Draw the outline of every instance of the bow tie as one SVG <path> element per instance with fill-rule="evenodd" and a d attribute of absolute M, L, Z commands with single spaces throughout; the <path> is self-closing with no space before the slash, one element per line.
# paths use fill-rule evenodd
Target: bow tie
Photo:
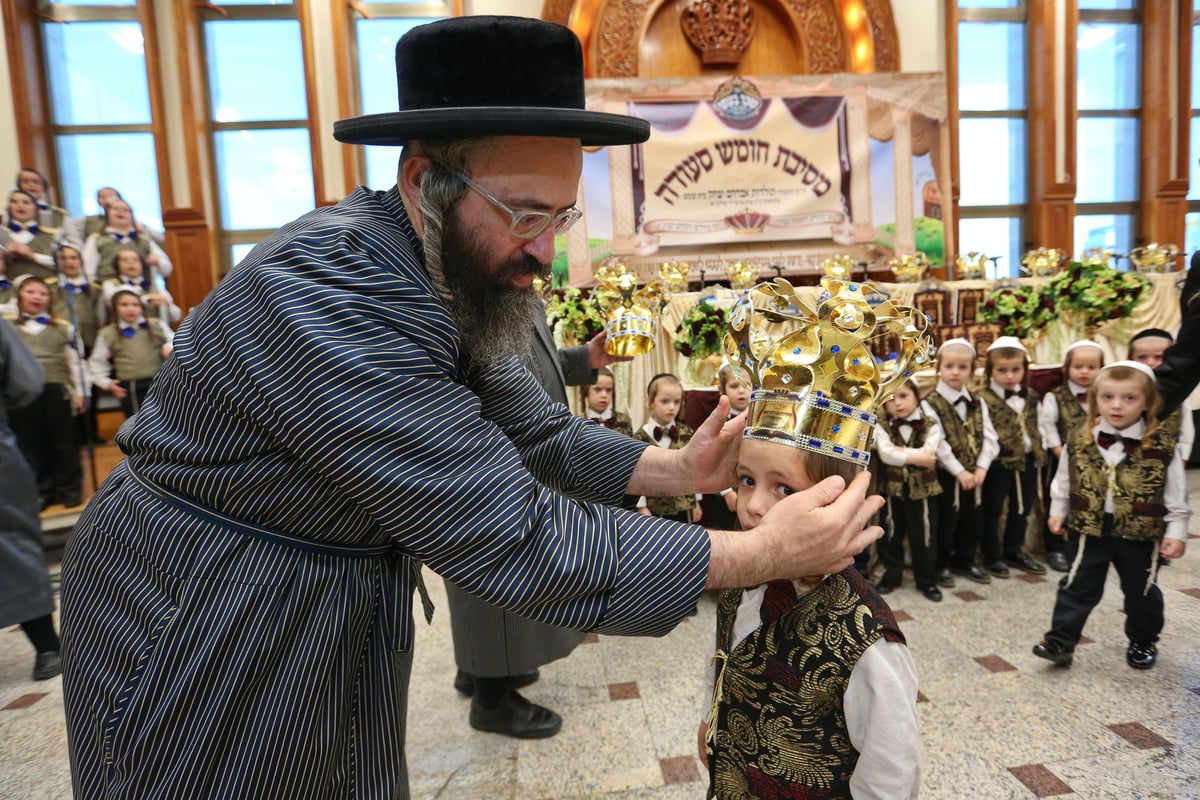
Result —
<path fill-rule="evenodd" d="M 653 436 L 656 441 L 662 439 L 665 434 L 672 442 L 678 442 L 679 438 L 679 432 L 676 425 L 672 424 L 665 428 L 656 425 L 653 431 Z"/>
<path fill-rule="evenodd" d="M 957 405 L 961 404 L 969 411 L 975 408 L 976 402 L 973 398 L 969 398 L 967 394 L 962 394 L 954 401 L 953 405 L 957 406 Z"/>
<path fill-rule="evenodd" d="M 768 583 L 765 591 L 760 609 L 760 618 L 762 622 L 766 623 L 776 619 L 796 602 L 798 596 L 794 586 L 790 580 L 773 580 Z"/>
<path fill-rule="evenodd" d="M 614 429 L 616 420 L 615 415 L 606 419 L 594 417 L 590 420 L 596 424 L 601 425 L 609 429 Z"/>
<path fill-rule="evenodd" d="M 66 286 L 68 293 L 79 292 L 85 294 L 85 295 L 89 293 L 89 287 L 87 283 L 77 284 L 67 281 Z"/>
<path fill-rule="evenodd" d="M 22 314 L 22 322 L 27 322 L 34 321 L 44 325 L 49 325 L 51 321 L 50 316 L 43 314 L 35 315 L 26 314 Z"/>
<path fill-rule="evenodd" d="M 121 325 L 121 333 L 126 338 L 131 338 L 135 336 L 138 330 L 147 330 L 148 328 L 147 323 L 143 320 L 135 325 L 125 324 Z"/>
<path fill-rule="evenodd" d="M 37 201 L 37 205 L 39 209 L 44 211 L 50 209 L 49 203 L 41 201 Z"/>
<path fill-rule="evenodd" d="M 138 235 L 136 230 L 133 230 L 126 234 L 118 233 L 114 231 L 112 235 L 117 242 L 138 242 Z"/>
<path fill-rule="evenodd" d="M 10 231 L 16 233 L 26 230 L 36 236 L 40 230 L 39 226 L 36 222 L 32 222 L 25 225 L 15 221 L 10 221 L 7 225 Z"/>
<path fill-rule="evenodd" d="M 905 425 L 909 425 L 913 433 L 922 432 L 925 427 L 925 423 L 924 419 L 917 419 L 913 420 L 903 419 L 892 419 L 892 427 L 894 435 L 898 435 L 901 427 Z"/>
<path fill-rule="evenodd" d="M 1120 441 L 1123 451 L 1127 453 L 1134 449 L 1140 445 L 1140 440 L 1135 438 L 1121 436 L 1107 432 L 1102 431 L 1097 434 L 1097 442 L 1100 448 L 1106 450 Z"/>
<path fill-rule="evenodd" d="M 1006 400 L 1014 397 L 1023 398 L 1023 389 L 1004 389 L 1004 399 Z"/>
<path fill-rule="evenodd" d="M 1081 403 L 1086 403 L 1087 397 L 1087 392 L 1074 393 L 1074 397 Z"/>
<path fill-rule="evenodd" d="M 150 281 L 144 278 L 137 280 L 126 277 L 124 280 L 125 285 L 135 288 L 139 288 L 145 291 L 150 291 Z"/>
<path fill-rule="evenodd" d="M 0 289 L 9 289 L 12 287 L 12 283 L 6 278 L 0 277 Z"/>

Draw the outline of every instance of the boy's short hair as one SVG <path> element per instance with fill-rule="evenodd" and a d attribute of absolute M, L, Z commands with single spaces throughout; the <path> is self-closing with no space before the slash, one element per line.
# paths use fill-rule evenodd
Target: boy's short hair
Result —
<path fill-rule="evenodd" d="M 718 372 L 719 390 L 721 394 L 725 393 L 728 383 L 731 378 L 735 378 L 742 383 L 742 378 L 738 377 L 736 372 L 732 364 L 727 363 L 722 366 Z"/>

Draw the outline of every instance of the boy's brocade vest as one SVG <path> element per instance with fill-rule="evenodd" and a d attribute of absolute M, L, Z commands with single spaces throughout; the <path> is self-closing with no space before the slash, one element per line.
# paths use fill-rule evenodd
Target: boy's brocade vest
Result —
<path fill-rule="evenodd" d="M 1057 401 L 1059 414 L 1056 426 L 1060 441 L 1065 444 L 1074 432 L 1084 427 L 1087 417 L 1087 411 L 1070 390 L 1068 384 L 1064 383 L 1051 391 Z"/>
<path fill-rule="evenodd" d="M 913 465 L 897 466 L 885 464 L 880 460 L 878 487 L 883 494 L 894 497 L 915 500 L 920 500 L 941 494 L 942 490 L 936 474 L 936 466 L 927 468 Z M 926 443 L 926 428 L 931 422 L 923 417 L 908 423 L 911 428 L 911 439 L 907 444 L 901 440 L 899 420 L 889 420 L 889 432 L 894 443 L 918 450 Z"/>
<path fill-rule="evenodd" d="M 1025 468 L 1026 458 L 1023 441 L 1024 435 L 1029 435 L 1035 466 L 1040 468 L 1046 461 L 1037 424 L 1037 406 L 1040 398 L 1032 388 L 1026 388 L 1024 392 L 1025 410 L 1019 415 L 998 395 L 988 387 L 979 394 L 988 405 L 990 418 L 1000 444 L 1000 452 L 995 461 L 1000 466 L 1013 471 L 1021 471 Z"/>
<path fill-rule="evenodd" d="M 956 458 L 966 471 L 974 471 L 981 448 L 983 435 L 983 413 L 979 398 L 972 396 L 965 421 L 960 418 L 955 407 L 934 389 L 926 398 L 940 419 L 944 435 Z"/>
<path fill-rule="evenodd" d="M 118 277 L 116 262 L 117 253 L 124 249 L 131 248 L 136 249 L 141 255 L 143 260 L 151 254 L 151 245 L 149 236 L 138 234 L 136 240 L 130 241 L 126 238 L 118 240 L 115 234 L 106 230 L 96 234 L 96 244 L 99 257 L 96 278 L 101 281 Z M 151 272 L 151 268 L 147 267 L 147 273 Z"/>
<path fill-rule="evenodd" d="M 100 330 L 99 335 L 105 342 L 112 356 L 112 377 L 119 381 L 141 380 L 153 378 L 163 362 L 161 350 L 166 341 L 155 329 L 155 325 L 149 324 L 146 330 L 138 329 L 133 337 L 124 337 L 116 325 L 107 325 Z"/>
<path fill-rule="evenodd" d="M 70 325 L 56 318 L 40 332 L 36 334 L 29 334 L 16 320 L 12 320 L 22 341 L 43 366 L 45 384 L 57 384 L 66 385 L 70 384 L 69 363 L 64 354 L 65 350 L 70 344 Z"/>
<path fill-rule="evenodd" d="M 718 664 L 716 742 L 709 745 L 710 799 L 739 800 L 782 798 L 851 798 L 849 782 L 860 754 L 851 745 L 844 709 L 844 697 L 853 668 L 865 650 L 881 638 L 902 644 L 906 642 L 888 605 L 852 567 L 825 579 L 775 619 L 764 623 L 731 650 L 733 625 L 743 590 L 724 590 L 718 598 L 717 633 L 718 652 L 727 653 L 723 666 Z"/>
<path fill-rule="evenodd" d="M 621 433 L 627 436 L 633 436 L 632 424 L 628 415 L 614 410 L 612 416 L 607 420 L 594 419 L 593 422 L 603 425 L 611 430 Z"/>
<path fill-rule="evenodd" d="M 1123 458 L 1113 471 L 1113 537 L 1137 541 L 1157 539 L 1165 533 L 1165 493 L 1167 469 L 1175 454 L 1181 418 L 1178 411 L 1160 424 L 1152 434 Z M 1108 489 L 1110 472 L 1089 425 L 1073 433 L 1069 443 L 1070 473 L 1069 507 L 1066 525 L 1075 534 L 1099 537 L 1102 533 L 1105 501 Z"/>
<path fill-rule="evenodd" d="M 682 512 L 689 511 L 693 508 L 696 502 L 694 493 L 680 496 L 660 497 L 646 497 L 648 508 L 653 515 L 663 517 L 672 517 Z M 680 433 L 677 441 L 672 442 L 669 449 L 679 449 L 685 446 L 693 434 L 692 429 L 679 422 L 674 423 Z M 645 431 L 643 428 L 639 428 L 632 438 L 649 443 L 653 446 L 658 446 Z"/>

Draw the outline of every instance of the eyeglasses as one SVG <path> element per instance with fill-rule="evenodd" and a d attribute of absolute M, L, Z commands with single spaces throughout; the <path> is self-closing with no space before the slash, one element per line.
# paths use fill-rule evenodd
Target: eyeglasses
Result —
<path fill-rule="evenodd" d="M 529 210 L 519 211 L 511 208 L 469 177 L 460 173 L 453 174 L 510 217 L 510 233 L 520 239 L 534 239 L 552 225 L 555 235 L 564 235 L 582 216 L 582 212 L 574 206 L 556 213 Z"/>

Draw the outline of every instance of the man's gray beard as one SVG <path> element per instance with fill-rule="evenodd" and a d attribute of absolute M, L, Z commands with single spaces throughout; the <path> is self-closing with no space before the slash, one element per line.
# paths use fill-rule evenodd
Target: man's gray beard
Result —
<path fill-rule="evenodd" d="M 458 331 L 464 356 L 473 368 L 488 368 L 513 355 L 528 364 L 531 351 L 535 315 L 544 313 L 543 303 L 531 287 L 517 288 L 511 286 L 510 280 L 517 275 L 542 267 L 529 257 L 524 262 L 512 262 L 490 273 L 483 268 L 481 252 L 471 237 L 463 237 L 453 215 L 448 215 L 443 236 L 442 265 L 446 286 L 452 296 L 446 308 Z"/>

